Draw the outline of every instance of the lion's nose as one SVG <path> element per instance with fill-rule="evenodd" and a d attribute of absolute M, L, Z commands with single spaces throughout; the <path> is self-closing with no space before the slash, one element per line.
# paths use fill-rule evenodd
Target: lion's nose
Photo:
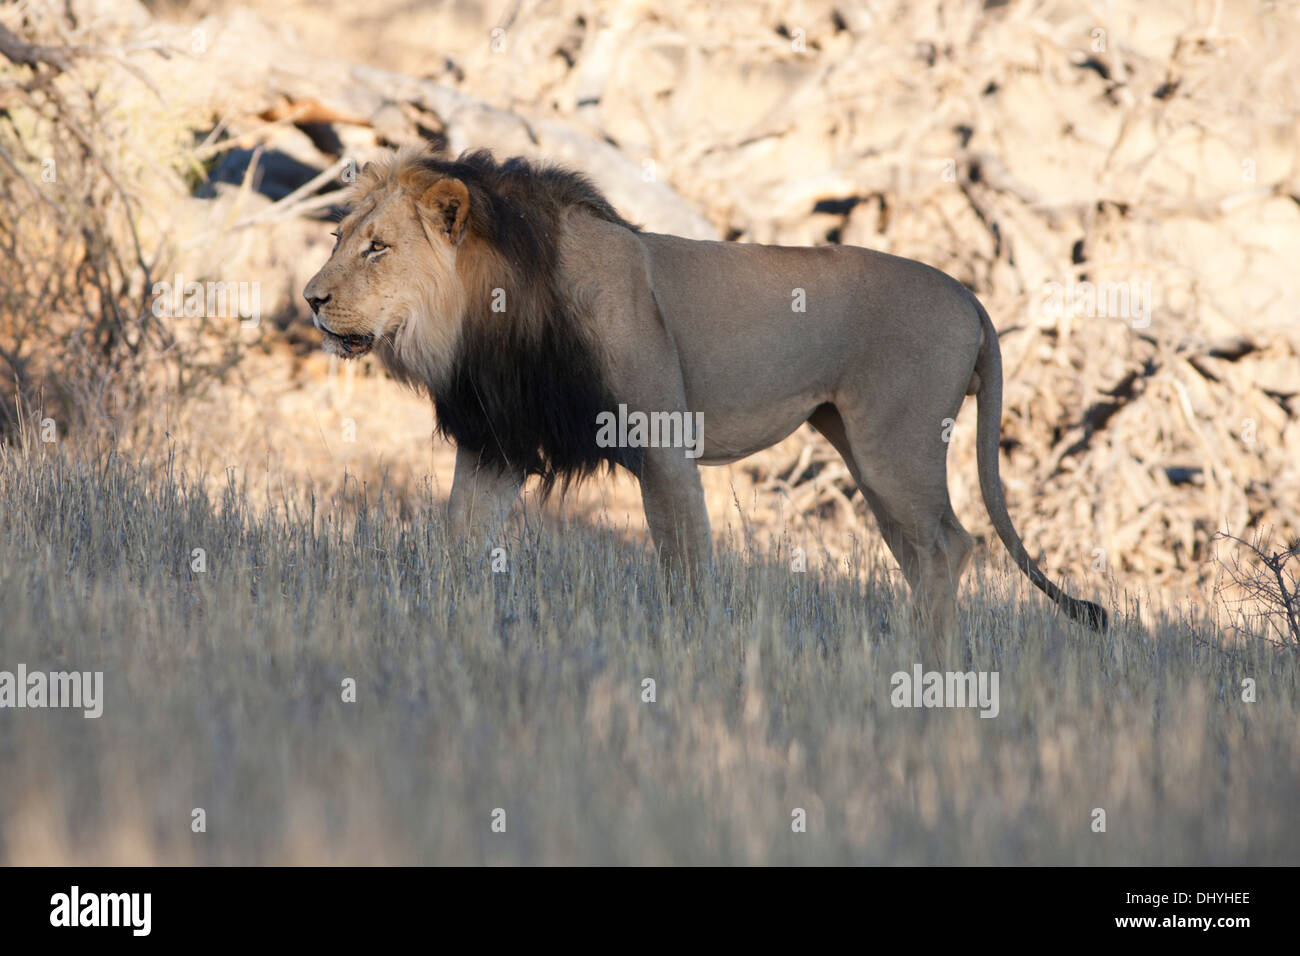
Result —
<path fill-rule="evenodd" d="M 327 303 L 331 297 L 329 294 L 322 296 L 316 296 L 305 292 L 304 295 L 313 313 L 318 313 L 323 305 Z"/>

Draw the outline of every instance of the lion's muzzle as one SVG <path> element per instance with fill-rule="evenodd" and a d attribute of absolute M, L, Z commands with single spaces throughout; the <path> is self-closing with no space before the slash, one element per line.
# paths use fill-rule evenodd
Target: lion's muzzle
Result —
<path fill-rule="evenodd" d="M 318 315 L 313 314 L 313 322 L 323 333 L 323 346 L 326 352 L 339 355 L 348 358 L 358 357 L 371 351 L 374 345 L 375 335 L 367 333 L 339 334 L 334 332 L 321 322 Z"/>

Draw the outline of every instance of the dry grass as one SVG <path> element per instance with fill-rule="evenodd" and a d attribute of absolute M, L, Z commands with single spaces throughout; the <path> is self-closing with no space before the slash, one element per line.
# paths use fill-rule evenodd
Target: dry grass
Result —
<path fill-rule="evenodd" d="M 1123 621 L 1103 637 L 1064 623 L 1004 572 L 981 568 L 962 619 L 971 666 L 1001 672 L 1001 714 L 990 721 L 969 710 L 904 710 L 889 706 L 890 674 L 917 661 L 917 637 L 898 605 L 890 571 L 869 563 L 859 584 L 841 568 L 790 573 L 779 541 L 726 553 L 695 596 L 673 600 L 645 551 L 585 525 L 519 527 L 507 541 L 507 573 L 448 539 L 434 498 L 403 510 L 375 487 L 302 506 L 281 489 L 230 487 L 215 500 L 172 467 L 9 448 L 0 451 L 0 667 L 102 669 L 107 701 L 98 721 L 67 711 L 5 711 L 0 718 L 0 861 L 7 863 L 568 863 L 1298 863 L 1294 800 L 1300 786 L 1296 655 L 1247 640 L 1225 649 L 1202 623 L 1167 619 L 1150 631 Z M 808 810 L 808 833 L 791 833 L 791 810 Z M 1106 808 L 1108 833 L 1090 832 L 1091 811 Z M 207 811 L 207 833 L 190 832 L 193 807 Z M 1241 702 L 1244 677 L 1258 682 L 1258 703 Z M 641 702 L 641 680 L 657 681 L 657 703 Z M 357 703 L 342 702 L 343 678 L 357 679 Z M 490 831 L 493 809 L 506 809 L 507 833 Z M 193 548 L 206 548 L 207 571 L 190 571 Z"/>

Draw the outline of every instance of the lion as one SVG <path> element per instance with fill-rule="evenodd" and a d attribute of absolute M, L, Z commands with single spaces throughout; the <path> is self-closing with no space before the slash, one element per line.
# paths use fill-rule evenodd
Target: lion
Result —
<path fill-rule="evenodd" d="M 458 448 L 448 518 L 456 534 L 503 522 L 528 476 L 538 476 L 545 493 L 606 467 L 624 467 L 638 478 L 650 534 L 665 565 L 695 579 L 714 554 L 698 466 L 730 463 L 776 444 L 806 422 L 824 435 L 843 458 L 909 584 L 915 612 L 940 634 L 952 631 L 958 586 L 974 543 L 953 512 L 947 486 L 945 421 L 954 420 L 966 396 L 976 395 L 978 481 L 991 522 L 1021 571 L 1069 617 L 1101 631 L 1108 625 L 1104 609 L 1059 590 L 1032 561 L 1008 515 L 999 474 L 1002 377 L 998 336 L 984 307 L 964 285 L 929 265 L 867 249 L 837 245 L 803 248 L 695 240 L 644 231 L 622 217 L 585 175 L 560 167 L 473 150 L 453 160 L 410 146 L 362 168 L 329 259 L 303 290 L 326 351 L 351 359 L 373 350 L 392 375 L 430 395 L 439 431 Z M 598 441 L 598 424 L 614 411 L 695 414 L 704 427 L 694 450 L 669 442 Z"/>

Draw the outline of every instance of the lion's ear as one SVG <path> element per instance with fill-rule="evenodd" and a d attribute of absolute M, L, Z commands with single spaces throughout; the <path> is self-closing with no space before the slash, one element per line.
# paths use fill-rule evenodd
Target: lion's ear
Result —
<path fill-rule="evenodd" d="M 441 179 L 425 190 L 418 202 L 421 215 L 436 228 L 445 233 L 453 244 L 458 244 L 463 237 L 468 219 L 469 207 L 469 193 L 464 183 L 456 179 Z"/>

